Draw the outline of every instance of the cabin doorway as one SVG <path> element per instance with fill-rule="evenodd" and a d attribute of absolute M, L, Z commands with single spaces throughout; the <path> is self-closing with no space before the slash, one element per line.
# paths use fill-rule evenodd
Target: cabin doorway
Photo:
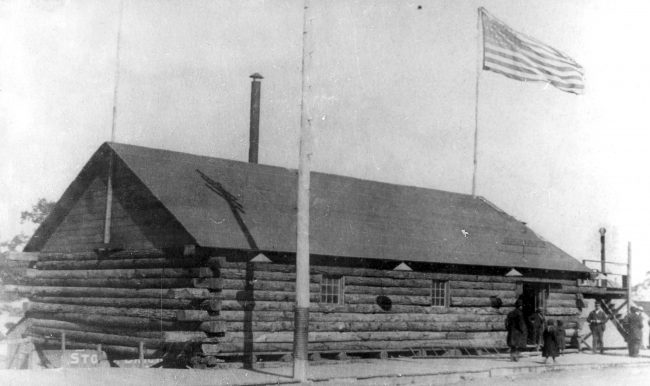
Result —
<path fill-rule="evenodd" d="M 549 285 L 542 283 L 523 283 L 521 298 L 522 302 L 522 308 L 528 332 L 528 336 L 527 343 L 529 344 L 536 345 L 535 338 L 535 330 L 532 317 L 536 310 L 541 309 L 545 315 L 546 313 L 546 308 L 549 291 Z"/>

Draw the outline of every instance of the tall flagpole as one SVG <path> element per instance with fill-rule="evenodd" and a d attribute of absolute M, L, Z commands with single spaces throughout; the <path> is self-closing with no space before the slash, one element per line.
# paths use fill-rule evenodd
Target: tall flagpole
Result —
<path fill-rule="evenodd" d="M 297 238 L 296 261 L 296 299 L 294 319 L 294 357 L 293 378 L 303 382 L 307 381 L 309 309 L 310 304 L 309 295 L 309 278 L 310 272 L 309 249 L 310 166 L 312 153 L 312 126 L 311 107 L 307 100 L 310 89 L 311 56 L 313 51 L 311 35 L 312 23 L 310 17 L 310 0 L 304 0 L 303 29 L 301 123 L 298 177 L 297 208 Z"/>
<path fill-rule="evenodd" d="M 479 99 L 479 80 L 482 69 L 483 61 L 483 46 L 482 23 L 482 15 L 483 9 L 478 7 L 477 30 L 477 69 L 475 91 L 475 127 L 474 138 L 473 161 L 472 193 L 473 198 L 476 196 L 476 186 L 477 164 L 478 129 Z"/>
<path fill-rule="evenodd" d="M 120 46 L 122 22 L 123 10 L 123 0 L 121 0 L 120 3 L 118 27 L 116 45 L 116 57 L 113 100 L 111 134 L 110 141 L 115 142 L 116 117 L 117 111 L 117 100 L 119 80 L 120 60 Z M 107 179 L 107 191 L 106 206 L 104 230 L 104 236 L 103 240 L 104 244 L 109 244 L 111 240 L 112 203 L 113 194 L 112 181 L 114 157 L 111 151 L 109 158 L 109 163 Z"/>

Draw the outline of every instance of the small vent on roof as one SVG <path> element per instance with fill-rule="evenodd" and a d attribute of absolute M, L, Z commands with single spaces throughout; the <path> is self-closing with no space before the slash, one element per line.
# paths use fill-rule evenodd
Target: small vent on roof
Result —
<path fill-rule="evenodd" d="M 412 271 L 412 269 L 405 263 L 403 262 L 398 265 L 398 266 L 394 268 L 394 270 L 399 271 Z"/>
<path fill-rule="evenodd" d="M 271 263 L 272 261 L 267 257 L 263 254 L 261 253 L 259 254 L 250 260 L 250 262 L 267 263 Z"/>
<path fill-rule="evenodd" d="M 520 272 L 513 268 L 504 276 L 509 277 L 519 277 L 524 275 L 520 273 Z"/>

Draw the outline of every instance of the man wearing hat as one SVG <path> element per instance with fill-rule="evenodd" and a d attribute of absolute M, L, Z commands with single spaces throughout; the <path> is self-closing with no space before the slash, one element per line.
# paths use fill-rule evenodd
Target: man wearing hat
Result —
<path fill-rule="evenodd" d="M 603 338 L 603 334 L 605 330 L 605 325 L 608 319 L 607 315 L 605 313 L 600 307 L 598 300 L 597 299 L 594 305 L 594 310 L 590 312 L 587 318 L 587 323 L 589 323 L 590 328 L 592 335 L 592 349 L 594 354 L 598 351 L 603 354 L 604 347 Z"/>
<path fill-rule="evenodd" d="M 627 341 L 629 353 L 629 356 L 633 357 L 637 357 L 639 353 L 640 344 L 642 339 L 643 321 L 641 313 L 640 314 L 641 309 L 635 306 L 630 307 L 630 312 L 625 318 L 623 324 L 628 334 L 627 337 Z"/>
<path fill-rule="evenodd" d="M 519 351 L 526 347 L 527 335 L 527 329 L 524 316 L 521 309 L 522 305 L 522 299 L 517 299 L 515 303 L 515 309 L 510 312 L 507 316 L 505 325 L 507 332 L 507 344 L 511 350 L 510 355 L 512 361 L 519 361 Z"/>

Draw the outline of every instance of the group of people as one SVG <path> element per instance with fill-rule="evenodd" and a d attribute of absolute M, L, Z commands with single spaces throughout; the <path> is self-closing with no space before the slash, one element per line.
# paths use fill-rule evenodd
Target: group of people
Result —
<path fill-rule="evenodd" d="M 546 319 L 541 309 L 536 310 L 530 317 L 527 324 L 522 308 L 522 300 L 518 299 L 515 303 L 515 309 L 508 314 L 506 319 L 507 343 L 510 350 L 510 356 L 513 361 L 519 360 L 521 350 L 526 348 L 528 337 L 528 324 L 532 328 L 531 335 L 537 350 L 541 349 L 545 364 L 550 356 L 555 363 L 556 358 L 564 351 L 566 338 L 562 320 Z M 629 314 L 623 319 L 623 326 L 627 333 L 627 340 L 629 355 L 633 357 L 638 356 L 642 338 L 643 320 L 640 307 L 632 306 Z M 609 317 L 600 307 L 599 303 L 595 301 L 595 309 L 589 313 L 587 319 L 592 335 L 592 349 L 594 353 L 604 353 L 603 334 Z"/>
<path fill-rule="evenodd" d="M 537 349 L 541 349 L 545 364 L 550 356 L 555 363 L 557 357 L 565 350 L 565 331 L 561 320 L 546 319 L 541 309 L 538 309 L 529 319 L 532 330 L 533 341 Z M 515 309 L 509 313 L 506 319 L 507 343 L 510 349 L 510 356 L 513 361 L 518 361 L 520 356 L 520 351 L 526 348 L 528 337 L 528 327 L 522 309 L 522 302 L 519 298 L 515 303 Z"/>
<path fill-rule="evenodd" d="M 640 308 L 635 306 L 630 306 L 630 312 L 625 317 L 622 322 L 623 327 L 627 334 L 626 339 L 629 356 L 634 357 L 638 356 L 643 334 L 643 319 Z M 603 335 L 606 324 L 609 318 L 601 308 L 599 302 L 595 302 L 595 306 L 593 311 L 588 314 L 587 321 L 589 324 L 592 335 L 592 350 L 594 353 L 599 352 L 603 354 L 604 345 L 603 340 Z"/>

